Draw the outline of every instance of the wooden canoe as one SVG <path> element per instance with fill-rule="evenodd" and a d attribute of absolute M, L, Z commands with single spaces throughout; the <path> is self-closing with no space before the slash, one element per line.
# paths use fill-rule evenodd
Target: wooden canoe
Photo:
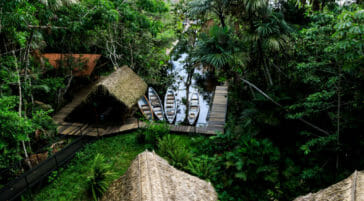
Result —
<path fill-rule="evenodd" d="M 160 120 L 163 121 L 164 119 L 164 112 L 162 103 L 160 98 L 156 92 L 152 87 L 149 87 L 148 90 L 148 97 L 153 111 L 155 116 Z"/>
<path fill-rule="evenodd" d="M 167 90 L 164 101 L 164 109 L 166 118 L 171 125 L 174 121 L 175 120 L 177 111 L 176 98 L 173 91 L 171 90 Z"/>
<path fill-rule="evenodd" d="M 141 112 L 144 116 L 145 118 L 149 120 L 153 120 L 153 114 L 151 105 L 146 96 L 144 96 L 138 100 L 138 106 Z"/>
<path fill-rule="evenodd" d="M 199 95 L 196 91 L 196 93 L 192 93 L 189 99 L 188 110 L 188 121 L 190 125 L 194 125 L 198 117 L 200 109 L 199 102 Z"/>

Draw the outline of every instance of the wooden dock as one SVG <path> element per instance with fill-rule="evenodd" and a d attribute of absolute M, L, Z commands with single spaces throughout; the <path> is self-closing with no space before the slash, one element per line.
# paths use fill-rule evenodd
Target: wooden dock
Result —
<path fill-rule="evenodd" d="M 206 127 L 210 130 L 214 130 L 215 132 L 219 132 L 223 133 L 224 131 L 225 124 L 226 120 L 227 108 L 228 100 L 227 95 L 228 97 L 228 87 L 229 86 L 226 85 L 222 86 L 217 86 L 215 90 L 212 106 L 209 116 L 208 121 L 208 127 Z"/>
<path fill-rule="evenodd" d="M 53 118 L 53 119 L 58 126 L 57 129 L 58 133 L 64 135 L 73 135 L 78 136 L 82 135 L 93 136 L 102 136 L 134 130 L 140 128 L 147 128 L 147 123 L 140 121 L 135 118 L 131 118 L 126 121 L 123 125 L 115 126 L 110 126 L 106 128 L 97 127 L 95 125 L 78 123 L 66 122 L 64 120 L 82 101 L 86 99 L 88 94 L 92 89 L 93 85 L 92 85 L 80 91 L 76 97 L 68 104 L 59 111 Z M 178 133 L 189 133 L 196 134 L 215 135 L 218 133 L 224 133 L 224 129 L 226 117 L 227 109 L 227 101 L 228 86 L 217 86 L 214 95 L 210 113 L 209 112 L 208 125 L 205 127 L 200 127 L 180 125 L 169 125 L 170 131 Z"/>

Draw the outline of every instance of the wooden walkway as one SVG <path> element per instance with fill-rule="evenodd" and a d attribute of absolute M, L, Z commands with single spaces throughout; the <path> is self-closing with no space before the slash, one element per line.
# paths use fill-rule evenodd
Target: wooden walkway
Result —
<path fill-rule="evenodd" d="M 228 92 L 228 87 L 229 86 L 226 85 L 222 86 L 217 86 L 215 90 L 212 106 L 209 117 L 208 122 L 208 127 L 210 130 L 214 130 L 223 133 L 226 119 L 227 110 L 228 98 L 227 100 Z"/>
<path fill-rule="evenodd" d="M 58 133 L 64 135 L 74 135 L 78 136 L 82 135 L 93 136 L 103 136 L 123 132 L 134 130 L 139 128 L 143 128 L 147 127 L 147 124 L 135 118 L 131 118 L 127 120 L 125 124 L 118 126 L 110 126 L 106 128 L 101 128 L 94 125 L 78 123 L 65 122 L 64 120 L 82 101 L 86 99 L 88 94 L 92 89 L 93 85 L 92 85 L 80 91 L 77 96 L 73 99 L 71 103 L 62 108 L 53 118 L 53 119 L 58 126 L 57 129 Z M 178 133 L 188 133 L 197 134 L 214 135 L 218 133 L 224 133 L 224 129 L 227 110 L 227 96 L 228 86 L 217 86 L 215 91 L 208 122 L 208 126 L 204 127 L 200 127 L 179 125 L 169 125 L 170 131 Z"/>

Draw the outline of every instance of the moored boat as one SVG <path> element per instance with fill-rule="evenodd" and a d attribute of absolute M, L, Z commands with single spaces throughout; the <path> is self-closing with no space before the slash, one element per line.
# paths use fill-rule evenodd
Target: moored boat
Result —
<path fill-rule="evenodd" d="M 174 121 L 176 117 L 177 110 L 176 99 L 173 91 L 171 90 L 167 90 L 164 101 L 164 109 L 166 118 L 168 121 L 168 122 L 172 124 Z"/>
<path fill-rule="evenodd" d="M 196 93 L 192 93 L 192 94 L 189 99 L 188 110 L 188 121 L 190 125 L 194 125 L 196 121 L 199 114 L 199 109 L 200 111 L 199 104 L 199 95 L 196 91 Z"/>
<path fill-rule="evenodd" d="M 164 112 L 162 103 L 160 98 L 155 90 L 151 87 L 149 87 L 148 90 L 148 97 L 153 111 L 155 116 L 160 120 L 163 121 L 164 119 Z"/>
<path fill-rule="evenodd" d="M 144 116 L 145 118 L 149 120 L 153 120 L 153 113 L 151 105 L 146 96 L 141 97 L 138 101 L 138 106 L 141 112 Z"/>

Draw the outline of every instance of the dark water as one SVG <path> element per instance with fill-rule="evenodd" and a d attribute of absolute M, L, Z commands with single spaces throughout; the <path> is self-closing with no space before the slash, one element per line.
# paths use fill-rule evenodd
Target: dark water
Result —
<path fill-rule="evenodd" d="M 207 121 L 208 115 L 210 108 L 210 104 L 212 97 L 212 93 L 216 85 L 204 75 L 207 73 L 204 70 L 201 65 L 201 67 L 195 69 L 194 73 L 189 90 L 190 95 L 195 92 L 198 92 L 199 94 L 200 111 L 196 126 L 200 127 L 207 126 Z M 176 61 L 171 61 L 173 67 L 169 74 L 174 76 L 174 83 L 170 88 L 174 90 L 177 102 L 177 114 L 175 124 L 180 124 L 185 121 L 186 117 L 186 89 L 187 73 L 184 67 L 184 61 L 188 54 L 184 54 Z"/>

